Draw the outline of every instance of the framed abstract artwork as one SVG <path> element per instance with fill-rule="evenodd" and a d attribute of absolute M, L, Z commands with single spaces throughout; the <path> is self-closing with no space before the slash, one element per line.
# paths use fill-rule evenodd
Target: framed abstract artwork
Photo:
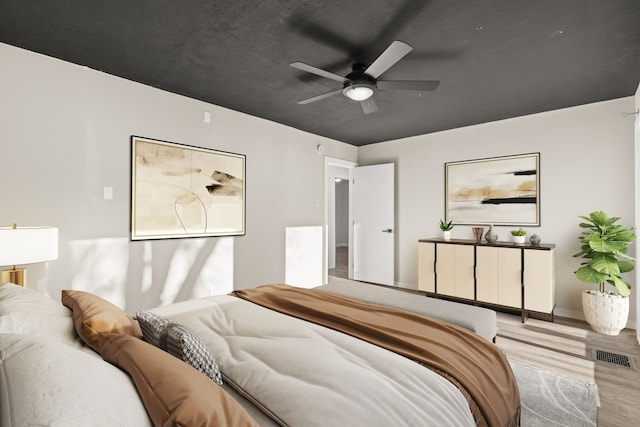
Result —
<path fill-rule="evenodd" d="M 480 225 L 486 224 L 536 226 L 540 226 L 540 153 L 531 153 L 511 156 L 445 163 L 445 218 L 457 224 Z"/>
<path fill-rule="evenodd" d="M 140 137 L 131 136 L 131 240 L 167 239 L 174 238 L 245 235 L 245 166 L 246 156 L 226 152 Z"/>

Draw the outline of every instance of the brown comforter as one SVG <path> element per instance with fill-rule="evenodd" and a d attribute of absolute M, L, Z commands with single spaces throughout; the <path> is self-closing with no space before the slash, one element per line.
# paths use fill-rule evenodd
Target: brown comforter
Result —
<path fill-rule="evenodd" d="M 345 333 L 407 357 L 443 375 L 458 387 L 469 401 L 477 426 L 510 427 L 519 425 L 520 401 L 518 388 L 512 371 L 506 358 L 497 347 L 466 329 L 431 318 L 382 306 L 370 304 L 322 291 L 297 288 L 286 285 L 268 285 L 257 288 L 234 291 L 234 295 L 265 307 Z"/>

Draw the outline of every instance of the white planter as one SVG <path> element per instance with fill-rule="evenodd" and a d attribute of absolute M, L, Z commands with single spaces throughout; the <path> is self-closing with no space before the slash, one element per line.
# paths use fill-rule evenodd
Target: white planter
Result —
<path fill-rule="evenodd" d="M 617 294 L 603 293 L 596 291 L 592 291 L 584 290 L 582 294 L 583 311 L 586 319 L 594 331 L 608 335 L 618 335 L 621 330 L 626 326 L 629 312 L 629 298 L 621 296 Z"/>
<path fill-rule="evenodd" d="M 516 244 L 524 244 L 526 236 L 516 236 L 512 235 L 513 241 Z"/>
<path fill-rule="evenodd" d="M 451 238 L 451 232 L 450 230 L 448 231 L 443 231 L 443 238 L 445 241 L 449 241 Z"/>

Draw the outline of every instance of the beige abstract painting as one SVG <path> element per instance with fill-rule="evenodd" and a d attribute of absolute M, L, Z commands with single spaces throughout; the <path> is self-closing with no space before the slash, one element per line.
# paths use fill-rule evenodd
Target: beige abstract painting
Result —
<path fill-rule="evenodd" d="M 446 218 L 457 224 L 481 225 L 485 224 L 502 225 L 526 225 L 535 226 L 540 225 L 539 181 L 539 153 L 533 153 L 513 156 L 445 163 L 446 199 Z"/>
<path fill-rule="evenodd" d="M 226 152 L 140 137 L 132 136 L 131 215 L 131 239 L 138 240 L 214 236 L 245 235 L 245 156 Z"/>

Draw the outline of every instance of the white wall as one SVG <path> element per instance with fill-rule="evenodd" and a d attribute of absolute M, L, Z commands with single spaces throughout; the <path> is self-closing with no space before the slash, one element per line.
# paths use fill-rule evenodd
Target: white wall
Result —
<path fill-rule="evenodd" d="M 2 171 L 0 225 L 52 225 L 60 227 L 60 257 L 57 261 L 29 266 L 29 285 L 59 299 L 61 289 L 74 288 L 92 291 L 129 310 L 141 309 L 162 303 L 225 291 L 230 286 L 241 288 L 285 281 L 285 227 L 323 225 L 324 159 L 316 150 L 318 143 L 323 145 L 327 156 L 354 161 L 358 157 L 356 147 L 243 114 L 13 47 L 0 43 L 0 144 L 3 162 Z M 130 135 L 134 135 L 246 154 L 246 236 L 229 238 L 185 239 L 145 242 L 129 242 L 129 215 Z M 102 200 L 103 186 L 114 187 L 114 200 Z M 211 124 L 202 123 L 204 110 L 211 112 Z"/>
<path fill-rule="evenodd" d="M 621 216 L 625 225 L 634 225 L 634 148 L 633 119 L 624 119 L 620 113 L 634 110 L 633 96 L 620 99 L 560 110 L 360 147 L 358 160 L 361 165 L 391 162 L 396 163 L 396 249 L 396 280 L 400 286 L 418 288 L 417 239 L 439 236 L 438 220 L 444 216 L 444 162 L 536 152 L 541 152 L 541 227 L 529 228 L 529 234 L 537 233 L 544 243 L 556 243 L 557 315 L 581 318 L 580 291 L 589 286 L 577 280 L 573 274 L 580 262 L 571 256 L 578 251 L 578 215 L 583 215 L 595 210 L 603 210 L 612 215 Z M 453 231 L 453 238 L 473 238 L 471 227 L 457 226 Z M 511 227 L 495 227 L 501 241 L 506 240 Z M 629 319 L 635 324 L 636 313 L 633 307 Z M 635 297 L 637 290 L 634 285 L 631 304 L 635 308 Z M 628 279 L 635 285 L 635 277 L 628 275 Z"/>

